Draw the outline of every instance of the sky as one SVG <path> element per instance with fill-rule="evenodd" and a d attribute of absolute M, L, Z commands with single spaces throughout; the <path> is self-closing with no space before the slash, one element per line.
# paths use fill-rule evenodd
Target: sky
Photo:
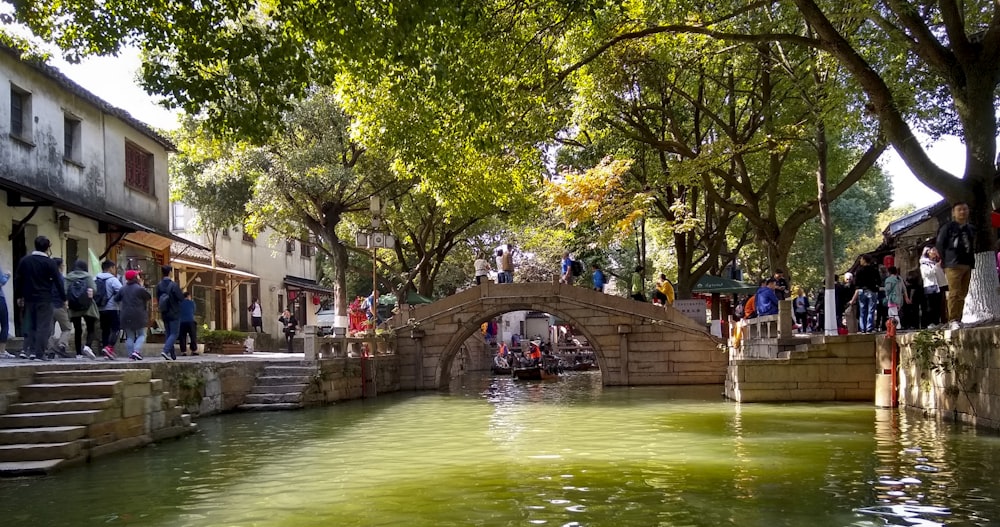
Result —
<path fill-rule="evenodd" d="M 97 57 L 87 59 L 79 64 L 69 64 L 59 58 L 53 58 L 52 64 L 85 88 L 114 105 L 127 111 L 134 117 L 156 128 L 168 130 L 178 127 L 176 113 L 157 105 L 155 97 L 149 95 L 138 85 L 137 77 L 140 61 L 136 50 L 128 49 L 119 57 Z M 893 207 L 911 204 L 918 208 L 933 204 L 940 200 L 940 196 L 917 180 L 891 147 L 883 156 L 880 162 L 892 179 L 893 189 Z M 930 147 L 929 156 L 944 169 L 954 174 L 961 174 L 964 170 L 964 147 L 957 138 L 943 138 Z"/>

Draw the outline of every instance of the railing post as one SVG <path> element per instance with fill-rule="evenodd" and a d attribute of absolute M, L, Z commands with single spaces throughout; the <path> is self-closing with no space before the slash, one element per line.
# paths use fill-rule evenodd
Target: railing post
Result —
<path fill-rule="evenodd" d="M 317 347 L 316 326 L 312 325 L 305 325 L 303 333 L 303 340 L 304 360 L 306 361 L 313 362 L 317 360 Z"/>
<path fill-rule="evenodd" d="M 779 308 L 777 326 L 779 338 L 789 337 L 793 336 L 793 328 L 792 301 L 789 299 L 779 301 Z"/>

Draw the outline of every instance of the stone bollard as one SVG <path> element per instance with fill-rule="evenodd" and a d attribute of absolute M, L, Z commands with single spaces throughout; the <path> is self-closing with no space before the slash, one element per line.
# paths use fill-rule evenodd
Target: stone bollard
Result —
<path fill-rule="evenodd" d="M 778 305 L 779 309 L 778 316 L 778 337 L 781 338 L 793 336 L 793 327 L 792 302 L 789 298 L 784 300 L 780 300 Z"/>
<path fill-rule="evenodd" d="M 317 360 L 317 329 L 315 325 L 305 325 L 303 331 L 303 342 L 304 360 L 307 361 L 313 362 Z"/>
<path fill-rule="evenodd" d="M 844 314 L 844 318 L 847 331 L 852 334 L 857 333 L 859 328 L 859 324 L 858 319 L 856 315 L 856 310 L 854 305 L 846 307 Z"/>

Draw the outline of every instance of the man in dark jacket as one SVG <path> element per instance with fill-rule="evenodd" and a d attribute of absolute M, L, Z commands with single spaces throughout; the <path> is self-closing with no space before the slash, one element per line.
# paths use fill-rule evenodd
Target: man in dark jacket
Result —
<path fill-rule="evenodd" d="M 969 206 L 963 202 L 956 202 L 952 208 L 952 221 L 945 223 L 939 230 L 936 241 L 936 248 L 941 258 L 948 284 L 947 302 L 950 329 L 959 329 L 961 325 L 965 301 L 975 261 L 975 229 L 968 223 L 969 215 Z"/>
<path fill-rule="evenodd" d="M 38 236 L 34 241 L 34 251 L 20 260 L 15 273 L 15 297 L 19 305 L 24 306 L 25 336 L 24 347 L 26 351 L 21 353 L 20 358 L 29 358 L 29 352 L 31 359 L 48 360 L 45 356 L 45 351 L 49 338 L 53 332 L 54 316 L 53 301 L 66 303 L 66 291 L 60 285 L 60 276 L 57 263 L 49 255 L 51 243 L 46 236 Z"/>
<path fill-rule="evenodd" d="M 174 345 L 179 336 L 181 304 L 183 300 L 183 294 L 179 287 L 171 278 L 173 269 L 171 265 L 163 265 L 161 269 L 162 277 L 156 288 L 156 295 L 160 312 L 164 325 L 166 338 L 161 355 L 165 360 L 176 360 L 176 353 L 174 349 Z"/>

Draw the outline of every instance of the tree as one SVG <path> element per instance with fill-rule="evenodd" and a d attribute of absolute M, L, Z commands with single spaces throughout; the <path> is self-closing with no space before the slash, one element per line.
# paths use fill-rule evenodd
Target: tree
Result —
<path fill-rule="evenodd" d="M 347 312 L 346 276 L 350 246 L 354 237 L 338 229 L 348 215 L 369 211 L 371 197 L 393 198 L 408 183 L 396 179 L 385 162 L 367 154 L 366 148 L 349 137 L 350 119 L 341 109 L 333 92 L 327 89 L 317 89 L 309 98 L 298 101 L 295 107 L 285 115 L 287 128 L 269 142 L 269 146 L 259 148 L 260 157 L 248 224 L 253 231 L 259 232 L 266 224 L 285 238 L 298 240 L 302 243 L 318 243 L 318 248 L 329 257 L 333 275 L 335 309 L 340 315 Z"/>
<path fill-rule="evenodd" d="M 185 119 L 179 129 L 170 135 L 178 149 L 169 166 L 170 182 L 170 199 L 182 203 L 196 211 L 192 226 L 194 231 L 204 234 L 211 253 L 211 283 L 216 283 L 215 270 L 217 263 L 218 236 L 222 231 L 242 224 L 247 215 L 246 208 L 252 197 L 253 182 L 246 167 L 253 164 L 254 152 L 244 147 L 215 139 L 194 120 Z"/>

